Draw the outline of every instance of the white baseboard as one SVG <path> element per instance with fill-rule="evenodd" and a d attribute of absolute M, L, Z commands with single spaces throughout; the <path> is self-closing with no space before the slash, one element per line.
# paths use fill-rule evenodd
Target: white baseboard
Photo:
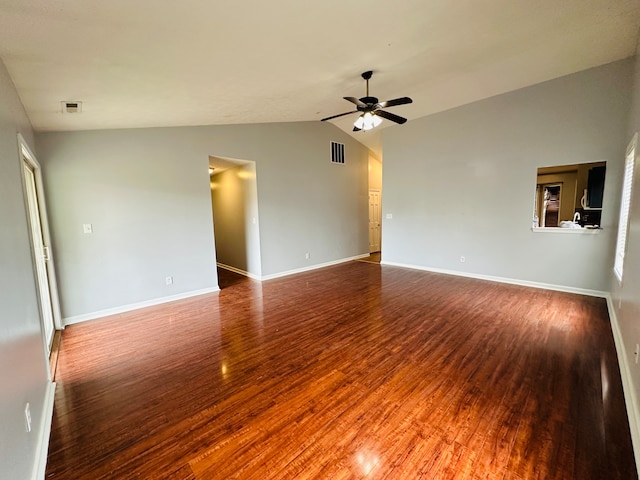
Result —
<path fill-rule="evenodd" d="M 52 382 L 48 382 L 45 394 L 44 403 L 41 415 L 40 432 L 36 454 L 32 477 L 33 480 L 44 480 L 45 478 L 48 450 L 53 413 L 56 383 Z"/>
<path fill-rule="evenodd" d="M 98 311 L 80 315 L 62 318 L 64 326 L 127 312 L 147 307 L 170 302 L 204 294 L 220 291 L 219 287 L 215 287 L 154 299 L 146 301 Z M 218 263 L 219 267 L 229 270 L 256 280 L 264 281 L 326 267 L 359 259 L 369 257 L 368 253 L 359 255 L 297 269 L 259 277 L 239 269 L 224 264 Z"/>
<path fill-rule="evenodd" d="M 545 283 L 522 280 L 479 274 L 421 266 L 394 262 L 382 261 L 381 264 L 384 265 L 395 266 L 431 272 L 477 279 L 529 287 L 550 290 L 572 293 L 597 297 L 606 298 L 609 292 L 595 290 L 585 289 Z"/>
<path fill-rule="evenodd" d="M 368 257 L 371 254 L 367 253 L 364 254 L 332 261 L 292 270 L 277 273 L 264 276 L 261 277 L 261 280 L 264 281 L 282 277 L 305 272 L 339 264 Z"/>
<path fill-rule="evenodd" d="M 619 366 L 623 388 L 624 396 L 629 424 L 636 465 L 637 471 L 640 472 L 640 407 L 631 377 L 631 369 L 629 363 L 629 356 L 627 355 L 615 310 L 611 295 L 607 294 L 606 299 Z"/>
<path fill-rule="evenodd" d="M 62 318 L 65 326 L 86 321 L 127 312 L 147 307 L 175 301 L 210 293 L 217 292 L 220 290 L 218 286 L 214 287 L 186 292 L 174 295 L 121 306 L 80 315 Z"/>
<path fill-rule="evenodd" d="M 261 280 L 261 276 L 253 274 L 235 267 L 231 266 L 218 262 L 217 265 L 220 268 L 239 274 L 255 280 Z"/>

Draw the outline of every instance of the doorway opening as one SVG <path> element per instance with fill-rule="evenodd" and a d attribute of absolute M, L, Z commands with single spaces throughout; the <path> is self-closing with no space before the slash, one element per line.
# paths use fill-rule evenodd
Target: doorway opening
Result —
<path fill-rule="evenodd" d="M 540 222 L 540 227 L 558 227 L 560 219 L 562 184 L 546 184 L 544 185 L 540 185 L 537 191 L 537 200 Z"/>
<path fill-rule="evenodd" d="M 380 190 L 374 189 L 369 189 L 369 253 L 372 254 L 381 252 L 381 194 Z"/>
<path fill-rule="evenodd" d="M 251 278 L 260 279 L 262 274 L 258 206 L 257 173 L 256 163 L 252 161 L 209 156 L 211 194 L 217 267 Z"/>
<path fill-rule="evenodd" d="M 368 159 L 368 182 L 369 186 L 368 197 L 368 217 L 369 255 L 365 260 L 376 263 L 380 263 L 382 254 L 382 163 L 380 159 L 371 152 Z"/>

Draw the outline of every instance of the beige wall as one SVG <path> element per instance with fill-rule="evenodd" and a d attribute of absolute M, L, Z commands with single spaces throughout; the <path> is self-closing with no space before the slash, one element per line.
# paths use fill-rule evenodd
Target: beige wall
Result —
<path fill-rule="evenodd" d="M 382 163 L 373 153 L 369 153 L 368 160 L 368 174 L 369 190 L 382 190 Z"/>
<path fill-rule="evenodd" d="M 228 169 L 211 177 L 211 189 L 217 262 L 236 269 L 242 272 L 259 278 L 261 273 L 259 226 L 256 169 L 255 162 L 246 162 L 234 168 Z"/>
<path fill-rule="evenodd" d="M 562 221 L 573 221 L 576 192 L 577 175 L 577 171 L 551 174 L 539 174 L 537 178 L 537 182 L 541 187 L 541 194 L 538 199 L 538 218 L 542 218 L 541 212 L 542 194 L 544 190 L 543 185 L 554 184 L 561 184 L 560 212 L 558 218 L 558 224 Z"/>

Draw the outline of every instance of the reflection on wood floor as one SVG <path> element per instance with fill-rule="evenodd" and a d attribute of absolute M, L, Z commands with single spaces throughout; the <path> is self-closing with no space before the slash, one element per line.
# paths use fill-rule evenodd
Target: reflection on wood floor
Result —
<path fill-rule="evenodd" d="M 354 261 L 344 264 L 260 283 L 220 270 L 223 291 L 68 327 L 64 333 L 58 363 L 56 399 L 47 470 L 48 479 L 476 479 L 633 479 L 636 475 L 618 367 L 605 300 Z"/>

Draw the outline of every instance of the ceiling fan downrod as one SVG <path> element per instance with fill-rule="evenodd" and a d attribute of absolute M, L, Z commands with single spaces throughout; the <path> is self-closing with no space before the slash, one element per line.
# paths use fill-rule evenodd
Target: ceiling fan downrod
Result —
<path fill-rule="evenodd" d="M 362 78 L 365 79 L 366 83 L 366 97 L 369 97 L 369 80 L 372 76 L 373 71 L 366 71 L 361 74 Z"/>

